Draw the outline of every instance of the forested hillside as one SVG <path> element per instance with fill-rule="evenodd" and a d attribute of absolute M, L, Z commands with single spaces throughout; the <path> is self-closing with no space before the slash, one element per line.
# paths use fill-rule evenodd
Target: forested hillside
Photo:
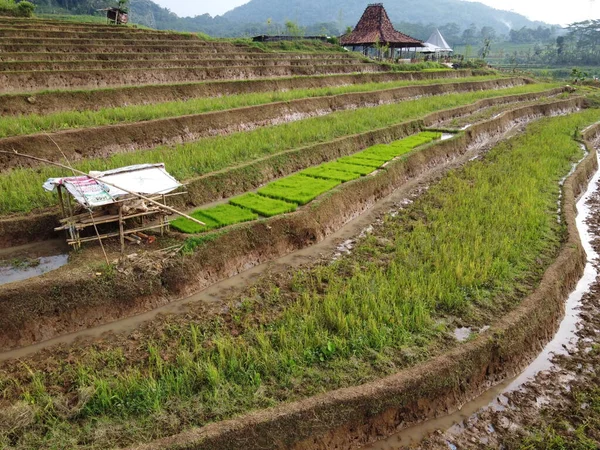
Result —
<path fill-rule="evenodd" d="M 318 34 L 339 35 L 349 26 L 355 25 L 367 4 L 364 0 L 351 0 L 344 2 L 336 0 L 254 0 L 221 16 L 213 17 L 207 14 L 183 18 L 149 0 L 133 0 L 128 3 L 132 22 L 160 29 L 169 29 L 181 31 L 201 32 L 218 37 L 286 33 L 285 22 L 292 21 L 302 26 L 302 32 L 308 34 Z M 490 35 L 507 35 L 511 29 L 519 29 L 525 26 L 534 28 L 539 25 L 518 14 L 492 9 L 482 4 L 456 0 L 431 0 L 426 9 L 418 7 L 408 0 L 396 0 L 385 4 L 391 19 L 399 29 L 420 39 L 426 39 L 434 27 L 440 27 L 452 44 L 469 43 L 469 39 L 479 41 L 480 37 Z M 98 14 L 97 10 L 118 2 L 109 0 L 34 0 L 39 12 L 82 14 Z"/>

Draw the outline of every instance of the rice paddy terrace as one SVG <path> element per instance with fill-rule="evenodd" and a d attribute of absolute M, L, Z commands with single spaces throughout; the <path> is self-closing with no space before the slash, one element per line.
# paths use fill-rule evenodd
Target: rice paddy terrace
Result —
<path fill-rule="evenodd" d="M 582 251 L 573 228 L 574 202 L 597 167 L 595 148 L 600 113 L 587 98 L 592 92 L 486 71 L 397 71 L 343 51 L 277 52 L 225 41 L 203 40 L 194 35 L 51 21 L 0 18 L 0 448 L 293 448 L 304 449 L 355 448 L 457 406 L 522 367 L 552 333 L 561 313 L 561 302 L 580 276 Z M 169 203 L 205 224 L 172 216 L 170 232 L 150 243 L 128 245 L 123 256 L 118 241 L 104 241 L 109 265 L 97 243 L 69 252 L 56 228 L 62 215 L 55 195 L 41 190 L 45 179 L 71 175 L 56 162 L 87 173 L 143 163 L 160 163 L 185 186 Z M 478 330 L 467 343 L 452 338 L 457 326 Z"/>

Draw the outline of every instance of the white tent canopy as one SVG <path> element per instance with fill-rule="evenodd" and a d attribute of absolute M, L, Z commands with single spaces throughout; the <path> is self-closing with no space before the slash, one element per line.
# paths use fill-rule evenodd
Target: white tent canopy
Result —
<path fill-rule="evenodd" d="M 414 51 L 424 53 L 448 53 L 453 51 L 444 38 L 441 33 L 437 28 L 431 35 L 425 43 L 425 47 L 421 48 L 416 48 Z"/>

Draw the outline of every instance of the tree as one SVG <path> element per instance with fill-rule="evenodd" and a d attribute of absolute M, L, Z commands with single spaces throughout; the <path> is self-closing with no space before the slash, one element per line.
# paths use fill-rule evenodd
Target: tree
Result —
<path fill-rule="evenodd" d="M 480 32 L 480 36 L 483 41 L 488 40 L 493 41 L 497 38 L 496 31 L 493 27 L 489 26 L 485 26 L 481 28 Z"/>
<path fill-rule="evenodd" d="M 297 24 L 296 22 L 289 20 L 285 22 L 285 25 L 288 35 L 296 37 L 300 37 L 304 35 L 304 29 Z"/>
<path fill-rule="evenodd" d="M 489 54 L 491 46 L 491 40 L 487 37 L 484 41 L 483 47 L 479 50 L 479 55 L 481 59 L 485 59 Z"/>
<path fill-rule="evenodd" d="M 463 43 L 468 45 L 472 45 L 477 43 L 477 39 L 478 31 L 477 27 L 475 24 L 471 24 L 471 26 L 463 31 L 462 35 L 462 39 Z"/>

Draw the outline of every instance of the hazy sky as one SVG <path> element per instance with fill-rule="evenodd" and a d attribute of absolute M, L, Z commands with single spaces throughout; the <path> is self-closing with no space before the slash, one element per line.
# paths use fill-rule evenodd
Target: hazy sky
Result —
<path fill-rule="evenodd" d="M 510 0 L 477 0 L 483 3 L 498 9 L 511 10 L 524 15 L 533 20 L 540 20 L 550 23 L 566 24 L 591 18 L 599 18 L 600 12 L 600 0 Z M 208 13 L 213 16 L 222 14 L 235 7 L 248 2 L 250 0 L 202 0 L 198 1 L 182 0 L 155 0 L 156 2 L 181 16 L 193 16 Z M 390 2 L 395 0 L 383 0 Z M 366 5 L 371 1 L 365 1 Z"/>

